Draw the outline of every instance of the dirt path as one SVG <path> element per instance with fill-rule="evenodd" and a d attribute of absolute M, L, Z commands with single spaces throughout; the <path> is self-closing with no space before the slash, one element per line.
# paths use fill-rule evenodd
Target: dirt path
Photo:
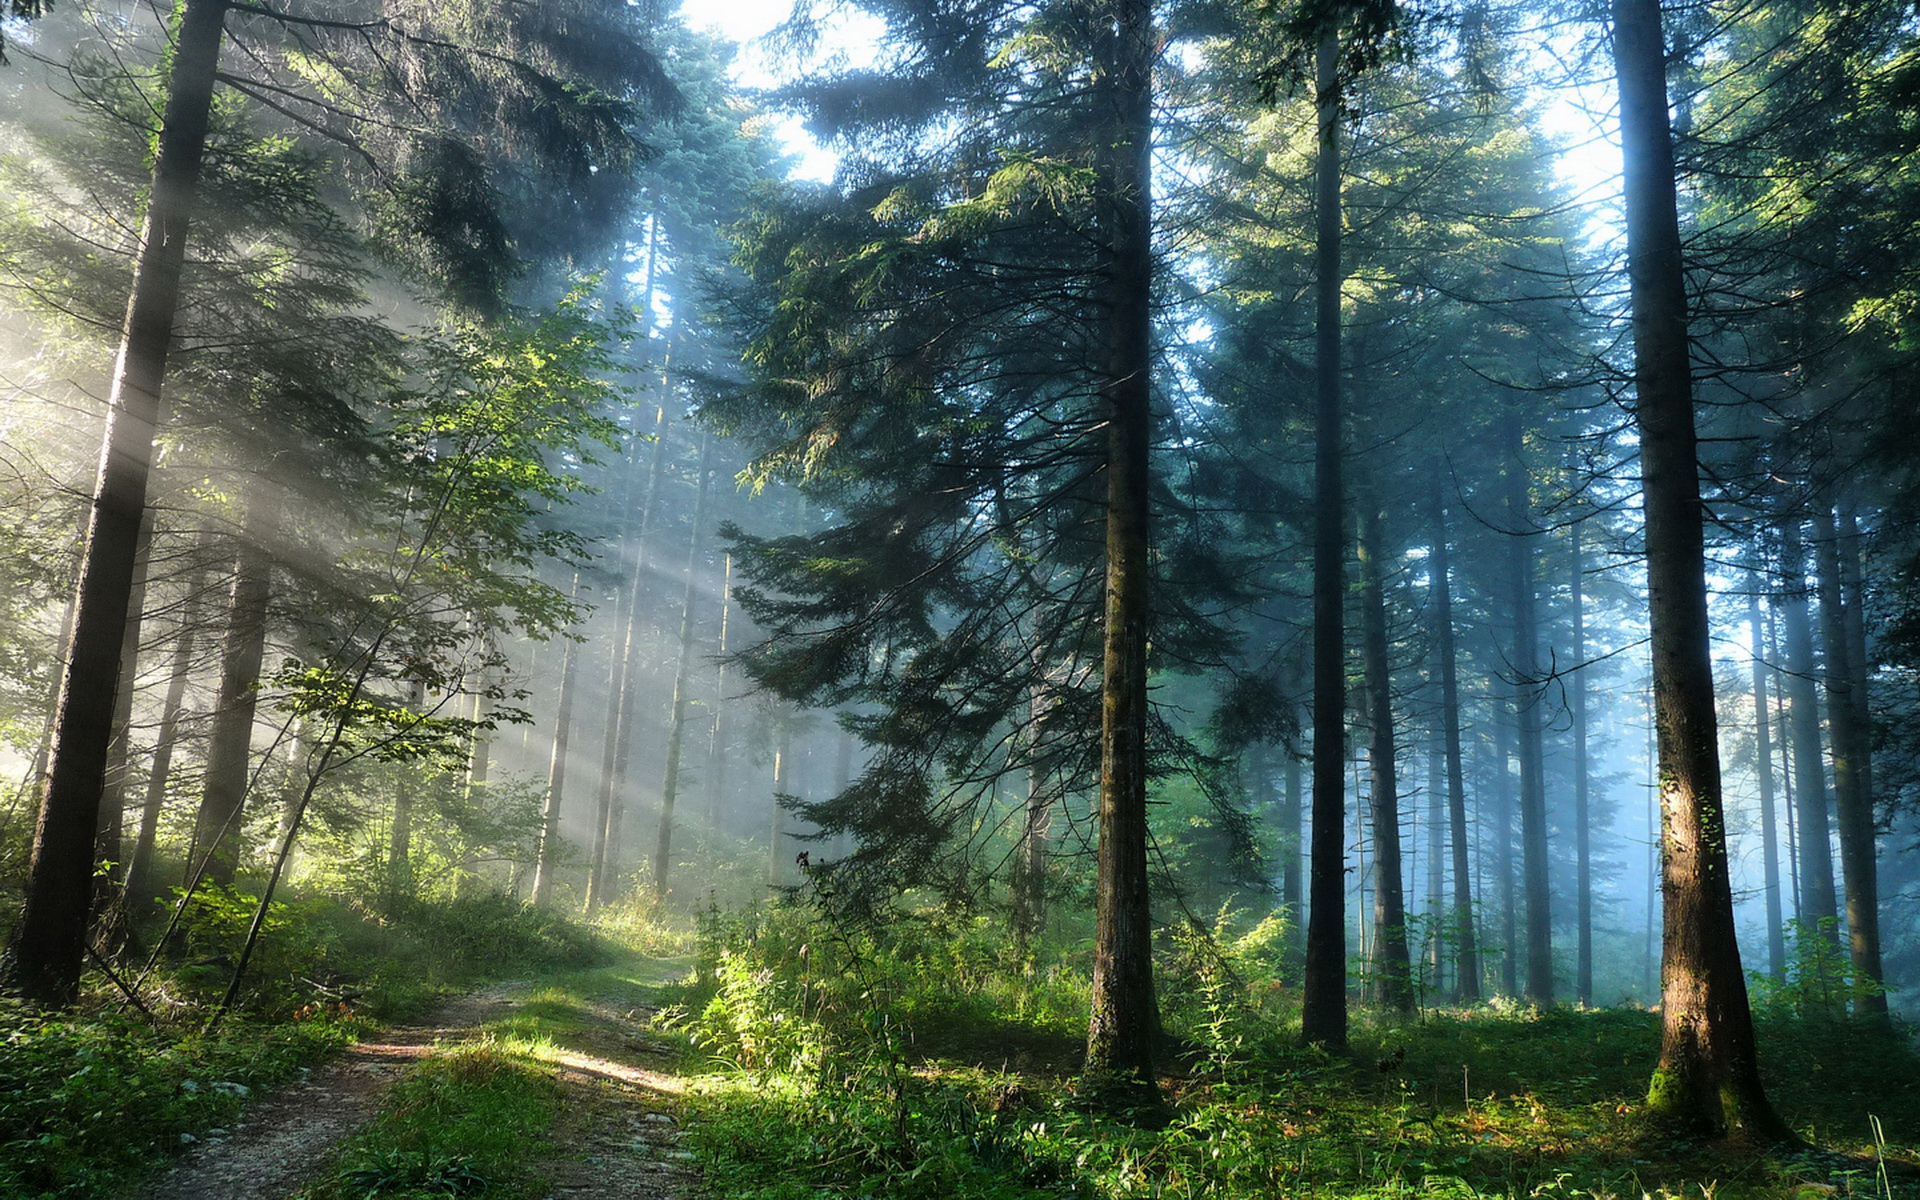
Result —
<path fill-rule="evenodd" d="M 232 1131 L 215 1131 L 133 1195 L 135 1200 L 281 1200 L 317 1178 L 339 1143 L 375 1114 L 386 1090 L 405 1070 L 439 1045 L 471 1039 L 485 1023 L 509 1015 L 528 984 L 504 983 L 448 1002 L 419 1023 L 392 1027 L 374 1039 L 356 1045 L 300 1083 L 277 1090 L 250 1108 Z M 677 1076 L 651 1068 L 669 1062 L 669 1049 L 646 1032 L 650 1008 L 617 1012 L 600 1008 L 589 1052 L 566 1050 L 555 1055 L 563 1092 L 562 1113 L 553 1132 L 554 1154 L 532 1165 L 536 1174 L 552 1182 L 552 1195 L 570 1200 L 690 1200 L 700 1194 L 691 1155 L 679 1147 L 678 1097 L 683 1085 Z"/>

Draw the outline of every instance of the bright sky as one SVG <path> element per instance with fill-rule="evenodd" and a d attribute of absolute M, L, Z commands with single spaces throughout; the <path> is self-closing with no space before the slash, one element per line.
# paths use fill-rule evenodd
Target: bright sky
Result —
<path fill-rule="evenodd" d="M 795 0 L 686 0 L 682 10 L 691 26 L 712 29 L 742 45 L 731 74 L 736 82 L 749 87 L 766 87 L 781 81 L 785 64 L 775 64 L 756 41 L 787 19 Z M 838 157 L 814 141 L 797 119 L 788 117 L 777 122 L 776 129 L 786 148 L 800 158 L 792 176 L 821 182 L 831 179 Z M 852 53 L 878 33 L 878 23 L 864 17 L 856 21 L 831 21 L 825 41 L 831 46 Z M 874 32 L 862 38 L 860 25 L 872 23 Z"/>

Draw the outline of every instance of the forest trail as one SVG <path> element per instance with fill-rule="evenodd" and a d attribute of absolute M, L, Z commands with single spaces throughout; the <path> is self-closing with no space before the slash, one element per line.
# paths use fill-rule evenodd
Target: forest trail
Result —
<path fill-rule="evenodd" d="M 323 1179 L 338 1147 L 377 1113 L 388 1090 L 406 1071 L 438 1049 L 474 1040 L 521 1010 L 536 986 L 524 980 L 503 982 L 449 1000 L 416 1022 L 390 1026 L 314 1070 L 309 1078 L 276 1090 L 250 1107 L 232 1130 L 207 1137 L 132 1194 L 133 1200 L 286 1200 Z M 675 1048 L 647 1032 L 652 1007 L 624 1008 L 595 1001 L 585 1028 L 543 1057 L 554 1066 L 562 1100 L 548 1150 L 528 1165 L 556 1200 L 687 1200 L 701 1193 L 691 1154 L 680 1147 L 680 1122 L 674 1111 L 686 1082 L 672 1070 Z"/>

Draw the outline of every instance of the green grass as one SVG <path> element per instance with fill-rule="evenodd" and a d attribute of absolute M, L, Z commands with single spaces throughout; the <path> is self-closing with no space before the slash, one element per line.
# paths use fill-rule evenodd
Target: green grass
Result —
<path fill-rule="evenodd" d="M 302 1200 L 359 1200 L 374 1196 L 400 1198 L 484 1195 L 508 1200 L 545 1194 L 538 1180 L 529 1174 L 528 1160 L 546 1148 L 548 1131 L 559 1109 L 559 1090 L 551 1068 L 538 1061 L 527 1045 L 486 1039 L 434 1053 L 393 1086 L 380 1113 L 343 1145 L 335 1169 L 325 1181 L 301 1194 Z"/>
<path fill-rule="evenodd" d="M 753 1200 L 838 1196 L 1006 1199 L 1043 1196 L 1148 1197 L 1501 1197 L 1516 1200 L 1785 1200 L 1877 1195 L 1870 1116 L 1882 1120 L 1891 1156 L 1920 1164 L 1920 1058 L 1908 1036 L 1866 1026 L 1769 1016 L 1762 1023 L 1763 1070 L 1783 1115 L 1826 1151 L 1792 1158 L 1674 1140 L 1642 1117 L 1642 1104 L 1660 1038 L 1658 1015 L 1637 1009 L 1541 1011 L 1513 1005 L 1428 1013 L 1412 1024 L 1356 1013 L 1352 1054 L 1335 1056 L 1298 1047 L 1294 997 L 1254 979 L 1206 972 L 1170 979 L 1173 1044 L 1163 1057 L 1163 1087 L 1174 1111 L 1117 1119 L 1076 1092 L 1078 1030 L 1056 1017 L 1071 986 L 1043 972 L 969 974 L 944 950 L 929 959 L 924 935 L 850 943 L 846 960 L 833 959 L 776 914 L 748 922 L 704 959 L 711 969 L 683 998 L 688 1026 L 713 1059 L 689 1132 L 719 1194 Z"/>
<path fill-rule="evenodd" d="M 62 1016 L 39 1013 L 11 1002 L 0 1002 L 0 1165 L 0 1195 L 11 1199 L 106 1195 L 210 1129 L 231 1123 L 254 1092 L 289 1079 L 303 1066 L 352 1041 L 365 1024 L 327 1012 L 276 1025 L 243 1020 L 229 1024 L 214 1038 L 176 1026 L 152 1027 L 110 1010 Z"/>

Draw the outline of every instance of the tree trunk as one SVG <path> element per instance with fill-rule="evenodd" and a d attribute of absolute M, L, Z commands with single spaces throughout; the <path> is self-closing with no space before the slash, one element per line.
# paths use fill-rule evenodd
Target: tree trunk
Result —
<path fill-rule="evenodd" d="M 1343 419 L 1340 389 L 1341 265 L 1338 37 L 1330 32 L 1322 36 L 1316 56 L 1317 150 L 1316 175 L 1316 369 L 1313 615 L 1313 708 L 1312 837 L 1302 1025 L 1303 1041 L 1339 1048 L 1347 1044 L 1345 871 L 1344 836 L 1346 802 L 1344 777 L 1346 698 L 1345 692 Z"/>
<path fill-rule="evenodd" d="M 1502 993 L 1510 997 L 1519 996 L 1519 905 L 1517 900 L 1514 853 L 1515 837 L 1515 795 L 1511 766 L 1515 757 L 1513 731 L 1495 713 L 1494 721 L 1496 805 L 1494 861 L 1498 889 L 1503 947 L 1500 959 Z"/>
<path fill-rule="evenodd" d="M 724 796 L 727 761 L 726 745 L 728 698 L 726 694 L 727 681 L 726 664 L 729 645 L 729 620 L 731 601 L 732 556 L 729 552 L 724 558 L 719 620 L 716 643 L 716 667 L 713 712 L 707 759 L 707 825 L 710 832 L 718 831 Z"/>
<path fill-rule="evenodd" d="M 1281 899 L 1292 927 L 1289 937 L 1290 966 L 1299 967 L 1304 955 L 1304 843 L 1302 826 L 1303 808 L 1302 762 L 1291 749 L 1284 749 L 1280 815 Z"/>
<path fill-rule="evenodd" d="M 99 833 L 95 851 L 96 861 L 109 866 L 104 879 L 110 888 L 124 881 L 126 864 L 123 858 L 126 792 L 132 769 L 132 714 L 138 675 L 138 662 L 151 553 L 153 509 L 145 509 L 140 526 L 125 629 L 121 646 L 113 718 L 114 733 L 104 782 Z"/>
<path fill-rule="evenodd" d="M 1737 940 L 1725 839 L 1705 580 L 1704 525 L 1699 486 L 1683 268 L 1665 77 L 1665 43 L 1658 0 L 1614 0 L 1614 50 L 1619 82 L 1638 429 L 1640 434 L 1651 638 L 1662 810 L 1663 1042 L 1647 1101 L 1650 1112 L 1710 1136 L 1736 1129 L 1766 1143 L 1792 1138 L 1764 1094 Z"/>
<path fill-rule="evenodd" d="M 92 896 L 93 854 L 112 726 L 120 645 L 128 614 L 139 525 L 144 511 L 153 440 L 161 413 L 161 390 L 174 324 L 186 240 L 206 139 L 225 11 L 222 0 L 185 0 L 173 48 L 169 85 L 120 351 L 113 374 L 107 422 L 75 598 L 71 643 L 60 686 L 53 746 L 30 851 L 23 907 L 0 965 L 0 987 L 43 1004 L 67 1006 L 77 994 Z"/>
<path fill-rule="evenodd" d="M 153 862 L 158 822 L 164 803 L 174 752 L 178 741 L 181 712 L 196 645 L 200 607 L 198 600 L 204 572 L 198 567 L 189 575 L 181 612 L 181 623 L 175 638 L 152 759 L 146 781 L 138 833 L 127 875 L 125 893 L 130 906 L 144 903 L 159 893 L 154 882 Z"/>
<path fill-rule="evenodd" d="M 1823 501 L 1816 505 L 1814 517 L 1825 667 L 1823 678 L 1826 686 L 1850 958 L 1859 983 L 1853 999 L 1855 1014 L 1885 1016 L 1888 1004 L 1882 982 L 1876 843 L 1872 800 L 1859 769 L 1867 757 L 1868 737 L 1856 687 L 1858 676 L 1853 665 L 1838 532 L 1831 510 Z"/>
<path fill-rule="evenodd" d="M 1768 977 L 1776 983 L 1785 981 L 1784 924 L 1776 828 L 1775 799 L 1766 677 L 1767 669 L 1763 659 L 1765 640 L 1759 596 L 1761 582 L 1757 573 L 1751 577 L 1748 610 L 1752 655 L 1752 691 L 1755 709 L 1756 773 L 1759 793 L 1768 945 Z"/>
<path fill-rule="evenodd" d="M 1815 683 L 1816 674 L 1811 623 L 1807 605 L 1804 555 L 1798 519 L 1789 518 L 1781 523 L 1781 573 L 1785 586 L 1779 604 L 1784 631 L 1785 693 L 1788 705 L 1788 738 L 1792 749 L 1797 831 L 1797 857 L 1800 885 L 1799 904 L 1804 936 L 1830 936 L 1837 919 L 1827 793 Z"/>
<path fill-rule="evenodd" d="M 1362 592 L 1362 645 L 1369 717 L 1370 819 L 1376 869 L 1374 896 L 1374 964 L 1376 994 L 1381 1005 L 1402 1014 L 1415 1010 L 1406 926 L 1391 675 L 1385 595 L 1380 562 L 1382 535 L 1378 506 L 1369 489 L 1360 511 L 1360 535 L 1357 546 Z"/>
<path fill-rule="evenodd" d="M 1156 40 L 1150 0 L 1111 0 L 1112 39 L 1106 89 L 1094 102 L 1110 105 L 1111 131 L 1102 165 L 1107 247 L 1107 360 L 1100 390 L 1106 429 L 1107 503 L 1100 793 L 1095 898 L 1095 945 L 1086 1062 L 1088 1073 L 1122 1079 L 1130 1091 L 1157 1092 L 1152 1059 L 1159 1024 L 1152 972 L 1152 928 L 1147 869 L 1147 686 L 1149 557 L 1149 450 L 1151 438 L 1151 76 Z"/>
<path fill-rule="evenodd" d="M 241 859 L 243 812 L 251 778 L 251 744 L 265 644 L 271 569 L 266 552 L 267 528 L 263 503 L 250 502 L 232 584 L 222 655 L 220 687 L 209 736 L 203 793 L 196 821 L 194 844 L 205 878 L 221 886 L 231 886 Z"/>
<path fill-rule="evenodd" d="M 639 573 L 635 570 L 629 585 L 622 590 L 614 607 L 614 628 L 619 638 L 608 663 L 608 693 L 610 708 L 605 726 L 599 790 L 593 825 L 593 844 L 585 905 L 589 914 L 604 906 L 611 898 L 616 850 L 610 845 L 616 830 L 614 810 L 621 803 L 623 754 L 630 708 L 629 679 L 636 625 Z"/>
<path fill-rule="evenodd" d="M 652 885 L 655 898 L 662 901 L 668 895 L 668 875 L 686 720 L 687 698 L 692 686 L 696 581 L 708 493 L 711 435 L 703 435 L 699 463 L 699 473 L 686 568 L 679 631 L 679 654 L 675 677 L 663 779 L 659 822 L 653 859 Z"/>
<path fill-rule="evenodd" d="M 1012 931 L 1023 960 L 1029 956 L 1034 941 L 1045 927 L 1048 842 L 1051 822 L 1051 795 L 1045 786 L 1041 770 L 1030 760 L 1027 767 L 1023 825 L 1012 890 Z M 1029 698 L 1028 751 L 1032 753 L 1037 742 L 1041 722 L 1048 706 L 1048 690 L 1042 681 L 1034 685 Z"/>
<path fill-rule="evenodd" d="M 1582 1006 L 1593 1002 L 1592 872 L 1591 855 L 1590 778 L 1588 758 L 1588 722 L 1584 586 L 1585 557 L 1580 524 L 1576 521 L 1570 528 L 1571 547 L 1570 600 L 1572 623 L 1572 671 L 1568 686 L 1574 749 L 1574 812 L 1576 855 L 1576 920 L 1577 924 L 1576 995 Z"/>
<path fill-rule="evenodd" d="M 562 855 L 561 816 L 568 762 L 570 728 L 577 660 L 577 647 L 571 636 L 563 633 L 564 643 L 561 676 L 547 787 L 543 804 L 537 856 L 531 899 L 537 907 L 550 903 Z M 578 595 L 578 576 L 576 572 L 569 594 L 570 603 Z"/>
<path fill-rule="evenodd" d="M 1542 1007 L 1554 1003 L 1554 985 L 1551 940 L 1551 895 L 1549 882 L 1542 718 L 1544 683 L 1539 661 L 1539 637 L 1530 534 L 1523 533 L 1532 525 L 1529 473 L 1523 458 L 1518 413 L 1509 417 L 1508 509 L 1514 626 L 1513 667 L 1519 677 L 1515 698 L 1516 739 L 1520 773 L 1521 862 L 1526 923 L 1526 997 Z"/>
<path fill-rule="evenodd" d="M 1437 482 L 1431 497 L 1434 531 L 1431 560 L 1435 651 L 1438 656 L 1441 684 L 1441 718 L 1445 743 L 1448 812 L 1454 881 L 1452 922 L 1457 943 L 1457 974 L 1456 999 L 1465 1004 L 1481 999 L 1481 972 L 1473 906 L 1473 888 L 1469 861 L 1455 631 L 1453 625 L 1449 563 L 1450 538 L 1443 501 Z"/>

